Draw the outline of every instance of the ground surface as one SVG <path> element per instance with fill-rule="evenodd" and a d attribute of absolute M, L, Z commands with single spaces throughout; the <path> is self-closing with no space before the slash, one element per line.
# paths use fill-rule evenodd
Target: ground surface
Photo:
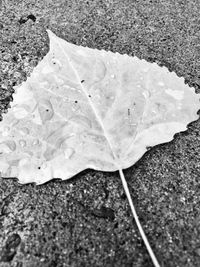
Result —
<path fill-rule="evenodd" d="M 0 17 L 0 104 L 2 112 L 8 105 L 13 86 L 20 84 L 48 51 L 48 41 L 45 29 L 50 28 L 59 36 L 71 42 L 94 48 L 99 48 L 132 55 L 163 65 L 185 78 L 187 83 L 200 90 L 200 1 L 161 0 L 157 1 L 109 0 L 72 0 L 39 0 L 3 0 L 1 4 Z M 33 184 L 20 186 L 16 180 L 0 179 L 0 267 L 13 266 L 17 267 L 90 266 L 119 266 L 150 267 L 152 264 L 131 215 L 127 200 L 117 173 L 104 173 L 87 170 L 67 182 L 53 181 L 38 187 Z M 172 142 L 152 148 L 135 166 L 128 169 L 125 173 L 139 217 L 154 251 L 161 265 L 166 267 L 175 266 L 185 267 L 200 266 L 200 183 L 199 179 L 200 169 L 200 121 L 191 124 L 185 133 L 177 134 Z"/>

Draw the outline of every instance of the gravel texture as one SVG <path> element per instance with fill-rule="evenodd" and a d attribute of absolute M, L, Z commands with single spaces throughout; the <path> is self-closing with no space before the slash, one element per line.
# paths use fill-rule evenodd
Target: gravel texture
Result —
<path fill-rule="evenodd" d="M 1 112 L 6 110 L 12 97 L 13 87 L 26 79 L 33 69 L 48 51 L 47 28 L 68 41 L 80 45 L 133 55 L 166 66 L 171 70 L 184 77 L 186 82 L 200 92 L 200 1 L 160 0 L 149 1 L 117 0 L 21 0 L 1 0 L 0 5 L 0 104 Z M 97 266 L 118 266 L 151 267 L 152 264 L 131 214 L 120 180 L 118 173 L 104 173 L 91 170 L 86 170 L 68 181 L 53 180 L 41 186 L 31 184 L 20 186 L 15 179 L 0 179 L 0 267 L 10 267 Z M 124 172 L 141 222 L 156 255 L 162 267 L 200 267 L 200 183 L 199 179 L 200 169 L 200 120 L 190 124 L 188 131 L 176 135 L 172 142 L 157 146 L 147 152 L 139 162 Z"/>

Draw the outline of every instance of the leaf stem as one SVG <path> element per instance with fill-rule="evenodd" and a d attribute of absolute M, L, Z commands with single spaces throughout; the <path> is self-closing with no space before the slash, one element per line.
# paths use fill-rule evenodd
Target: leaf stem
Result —
<path fill-rule="evenodd" d="M 134 206 L 133 203 L 128 186 L 123 173 L 122 169 L 119 169 L 119 172 L 120 176 L 123 186 L 125 192 L 130 206 L 131 208 L 132 213 L 135 220 L 137 226 L 144 242 L 147 250 L 155 267 L 160 267 L 160 266 L 151 247 L 145 234 L 141 225 L 138 217 Z"/>

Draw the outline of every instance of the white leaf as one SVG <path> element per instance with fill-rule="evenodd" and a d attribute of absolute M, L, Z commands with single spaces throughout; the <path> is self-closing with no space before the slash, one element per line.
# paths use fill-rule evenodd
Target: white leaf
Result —
<path fill-rule="evenodd" d="M 17 176 L 21 183 L 35 182 L 41 184 L 53 178 L 67 179 L 87 168 L 105 171 L 119 171 L 132 211 L 144 240 L 155 266 L 159 266 L 154 256 L 138 221 L 122 170 L 131 166 L 146 152 L 148 147 L 172 140 L 175 133 L 186 130 L 188 123 L 197 119 L 197 112 L 199 108 L 199 97 L 193 89 L 184 84 L 184 79 L 177 77 L 175 73 L 171 73 L 164 67 L 160 67 L 156 64 L 125 55 L 77 46 L 67 42 L 48 31 L 50 42 L 50 51 L 33 71 L 30 78 L 16 90 L 11 108 L 0 123 L 0 169 L 2 176 L 7 177 Z"/>
<path fill-rule="evenodd" d="M 188 123 L 198 118 L 197 113 L 199 106 L 199 97 L 193 89 L 184 84 L 184 79 L 177 77 L 175 73 L 170 73 L 167 69 L 156 64 L 125 55 L 81 47 L 68 43 L 48 31 L 50 42 L 50 51 L 34 70 L 30 78 L 17 89 L 11 108 L 0 123 L 1 163 L 9 167 L 2 169 L 2 175 L 9 178 L 13 167 L 18 170 L 17 176 L 21 183 L 34 182 L 38 184 L 43 183 L 55 177 L 66 179 L 87 168 L 92 168 L 104 171 L 116 171 L 119 167 L 123 169 L 132 165 L 146 152 L 147 148 L 165 142 L 169 142 L 177 132 L 186 130 Z M 9 149 L 8 141 L 16 142 L 14 151 Z M 21 129 L 26 129 L 26 135 Z M 27 163 L 21 165 L 21 161 Z"/>

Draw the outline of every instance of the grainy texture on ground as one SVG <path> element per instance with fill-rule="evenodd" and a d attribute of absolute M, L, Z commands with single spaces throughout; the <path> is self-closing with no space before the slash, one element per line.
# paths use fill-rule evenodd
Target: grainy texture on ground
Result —
<path fill-rule="evenodd" d="M 187 83 L 200 91 L 200 2 L 179 0 L 140 1 L 126 0 L 40 0 L 2 0 L 0 14 L 0 106 L 2 111 L 7 108 L 13 91 L 13 86 L 22 83 L 48 51 L 48 41 L 45 29 L 49 28 L 59 36 L 75 44 L 104 49 L 136 56 L 166 66 L 171 70 L 184 77 Z M 117 173 L 104 173 L 87 170 L 70 180 L 62 182 L 57 180 L 38 187 L 33 184 L 20 186 L 16 180 L 0 179 L 0 267 L 12 267 L 95 266 L 119 266 L 150 267 L 152 264 L 131 215 L 127 200 Z M 161 265 L 167 267 L 200 267 L 200 183 L 199 179 L 200 169 L 200 120 L 190 125 L 188 131 L 176 135 L 174 141 L 156 147 L 146 153 L 136 165 L 125 171 L 128 182 L 139 217 L 154 251 Z"/>

